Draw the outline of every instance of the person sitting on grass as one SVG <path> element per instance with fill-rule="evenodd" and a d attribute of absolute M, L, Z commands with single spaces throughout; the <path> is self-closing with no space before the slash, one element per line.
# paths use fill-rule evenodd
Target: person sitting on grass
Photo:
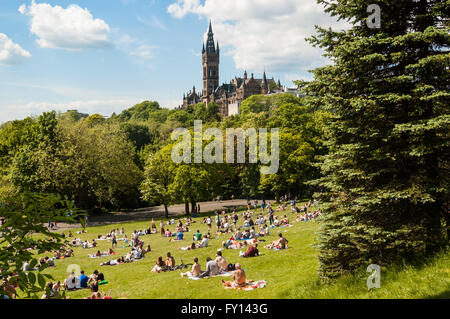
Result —
<path fill-rule="evenodd" d="M 210 277 L 215 276 L 220 274 L 220 269 L 217 263 L 218 262 L 213 261 L 210 257 L 207 257 L 206 260 L 207 261 L 206 266 L 206 271 L 200 275 L 200 278 Z"/>
<path fill-rule="evenodd" d="M 47 255 L 44 259 L 44 261 L 48 266 L 49 267 L 54 267 L 55 265 L 55 264 L 52 258 L 49 258 Z"/>
<path fill-rule="evenodd" d="M 176 235 L 176 239 L 173 240 L 175 241 L 179 241 L 183 240 L 184 235 L 182 231 L 183 230 L 179 230 L 177 234 Z"/>
<path fill-rule="evenodd" d="M 200 231 L 198 229 L 197 231 L 194 235 L 193 238 L 194 236 L 193 240 L 196 241 L 200 241 L 202 239 L 202 235 Z"/>
<path fill-rule="evenodd" d="M 70 248 L 68 248 L 65 253 L 64 256 L 66 258 L 74 256 L 74 251 Z"/>
<path fill-rule="evenodd" d="M 219 266 L 221 270 L 221 271 L 226 272 L 232 270 L 234 270 L 235 266 L 232 264 L 228 264 L 226 260 L 222 255 L 222 252 L 217 250 L 215 262 L 216 260 L 216 262 Z"/>
<path fill-rule="evenodd" d="M 170 230 L 168 228 L 165 233 L 165 237 L 167 237 L 171 238 L 172 236 L 172 234 Z"/>
<path fill-rule="evenodd" d="M 196 256 L 194 259 L 194 263 L 192 266 L 192 267 L 191 271 L 187 271 L 186 273 L 181 273 L 181 277 L 186 276 L 198 278 L 202 272 L 201 271 L 201 266 L 198 262 L 198 258 Z"/>
<path fill-rule="evenodd" d="M 280 225 L 289 225 L 289 220 L 287 216 L 288 215 L 284 215 L 284 218 L 281 220 Z"/>
<path fill-rule="evenodd" d="M 144 253 L 148 253 L 151 252 L 151 248 L 149 244 L 146 249 L 145 248 Z"/>
<path fill-rule="evenodd" d="M 157 261 L 156 262 L 155 266 L 151 269 L 151 272 L 159 273 L 167 270 L 166 265 L 162 258 L 162 256 L 159 256 Z"/>
<path fill-rule="evenodd" d="M 259 255 L 259 252 L 257 248 L 258 244 L 251 244 L 246 252 L 244 253 L 241 252 L 240 256 L 245 257 L 255 257 Z"/>
<path fill-rule="evenodd" d="M 275 218 L 273 224 L 275 227 L 281 226 L 280 225 L 280 221 L 278 220 L 278 216 L 275 216 Z"/>
<path fill-rule="evenodd" d="M 80 284 L 79 280 L 75 275 L 73 271 L 66 280 L 65 278 L 64 284 L 64 288 L 69 291 L 75 290 L 80 288 Z"/>
<path fill-rule="evenodd" d="M 89 284 L 96 281 L 98 277 L 99 272 L 97 271 L 99 270 L 94 270 L 93 274 L 89 276 L 88 283 Z"/>
<path fill-rule="evenodd" d="M 278 233 L 279 239 L 274 241 L 270 244 L 264 247 L 264 248 L 273 249 L 286 249 L 288 241 L 287 239 L 283 237 L 282 233 Z"/>
<path fill-rule="evenodd" d="M 58 282 L 53 285 L 53 290 L 58 292 L 59 293 L 61 289 L 61 283 L 60 281 L 56 281 Z"/>
<path fill-rule="evenodd" d="M 45 286 L 45 291 L 41 298 L 42 299 L 59 299 L 63 297 L 61 295 L 57 289 L 54 289 L 54 284 L 51 282 L 47 282 Z"/>
<path fill-rule="evenodd" d="M 245 285 L 246 285 L 246 276 L 244 270 L 241 269 L 241 266 L 238 262 L 235 266 L 236 270 L 233 274 L 232 277 L 233 281 L 226 281 L 223 279 L 222 278 L 222 283 L 224 287 L 241 287 Z"/>
<path fill-rule="evenodd" d="M 198 243 L 197 248 L 203 248 L 208 247 L 209 243 L 209 239 L 208 238 L 209 236 L 205 234 L 203 237 L 203 238 L 199 244 Z"/>
<path fill-rule="evenodd" d="M 165 264 L 168 270 L 174 270 L 175 266 L 175 260 L 173 256 L 172 257 L 170 252 L 168 252 L 167 255 L 165 262 Z"/>
<path fill-rule="evenodd" d="M 83 288 L 87 288 L 88 286 L 88 281 L 89 277 L 88 277 L 84 274 L 84 270 L 81 270 L 80 275 L 78 278 L 80 282 L 80 287 Z"/>

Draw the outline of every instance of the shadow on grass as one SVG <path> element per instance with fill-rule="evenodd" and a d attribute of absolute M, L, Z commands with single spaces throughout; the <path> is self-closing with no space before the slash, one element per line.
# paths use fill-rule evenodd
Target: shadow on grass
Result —
<path fill-rule="evenodd" d="M 435 295 L 430 295 L 423 298 L 425 299 L 450 299 L 450 289 L 447 290 L 439 294 Z"/>

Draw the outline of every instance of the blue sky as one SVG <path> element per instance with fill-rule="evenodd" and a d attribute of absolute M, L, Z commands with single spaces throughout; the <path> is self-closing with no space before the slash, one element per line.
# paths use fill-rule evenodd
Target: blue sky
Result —
<path fill-rule="evenodd" d="M 208 20 L 212 18 L 215 35 L 221 46 L 220 82 L 228 82 L 235 76 L 242 76 L 244 69 L 258 77 L 265 68 L 269 77 L 280 78 L 283 84 L 292 86 L 291 80 L 310 77 L 307 70 L 326 63 L 318 51 L 305 42 L 304 38 L 313 33 L 315 24 L 336 26 L 336 22 L 324 14 L 314 0 L 276 0 L 33 0 L 1 0 L 0 8 L 0 122 L 21 118 L 53 109 L 61 111 L 74 108 L 84 112 L 108 115 L 122 110 L 144 100 L 156 100 L 164 107 L 174 107 L 181 104 L 182 95 L 194 85 L 201 90 L 201 51 L 202 41 L 208 25 Z"/>

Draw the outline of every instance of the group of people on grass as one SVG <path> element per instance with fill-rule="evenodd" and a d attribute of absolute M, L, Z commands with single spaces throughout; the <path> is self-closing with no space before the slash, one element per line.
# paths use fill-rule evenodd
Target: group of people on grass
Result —
<path fill-rule="evenodd" d="M 255 257 L 260 255 L 258 248 L 259 237 L 270 235 L 270 227 L 289 225 L 289 219 L 286 214 L 280 218 L 275 215 L 270 203 L 266 205 L 265 200 L 261 206 L 263 214 L 259 214 L 253 221 L 252 205 L 248 205 L 248 210 L 239 215 L 235 208 L 231 213 L 228 209 L 221 212 L 216 211 L 214 218 L 207 217 L 202 220 L 208 227 L 208 233 L 202 234 L 199 229 L 193 235 L 193 244 L 180 249 L 189 250 L 208 247 L 211 236 L 212 223 L 215 223 L 217 234 L 232 233 L 231 237 L 227 240 L 222 242 L 222 248 L 232 248 L 239 249 L 246 248 L 246 252 L 240 252 L 239 257 Z M 239 263 L 233 264 L 227 262 L 219 249 L 214 260 L 207 256 L 205 270 L 201 266 L 197 257 L 194 260 L 191 270 L 180 275 L 196 278 L 210 277 L 233 271 L 232 281 L 221 281 L 225 287 L 231 287 L 243 285 L 246 281 L 246 276 Z M 91 276 L 85 276 L 83 270 L 78 278 L 73 272 L 64 282 L 62 286 L 60 282 L 55 283 L 49 282 L 45 293 L 42 297 L 59 298 L 61 287 L 69 291 L 78 289 L 91 288 L 93 294 L 87 299 L 96 299 L 108 297 L 98 293 L 98 284 L 104 280 L 104 275 L 96 270 Z M 102 265 L 112 265 L 126 263 L 141 259 L 151 250 L 150 245 L 145 248 L 138 236 L 158 233 L 155 221 L 152 219 L 150 227 L 145 230 L 132 231 L 130 243 L 131 250 L 127 255 L 101 264 Z M 162 220 L 160 224 L 160 235 L 169 237 L 173 240 L 184 240 L 184 233 L 189 231 L 189 226 L 196 221 L 186 217 L 184 221 L 178 220 L 173 234 Z M 157 273 L 187 268 L 191 265 L 185 265 L 181 259 L 181 265 L 176 265 L 174 257 L 169 252 L 164 260 L 160 255 L 151 271 Z M 296 221 L 308 221 L 316 218 L 321 214 L 320 210 L 308 213 L 311 202 L 301 207 L 296 207 L 296 199 L 290 202 L 293 213 L 297 211 Z M 112 248 L 117 247 L 117 237 L 121 235 L 128 241 L 124 228 L 111 230 L 106 236 L 101 236 L 97 239 L 110 239 L 113 247 L 102 254 L 99 250 L 91 257 L 99 257 L 116 254 Z M 55 252 L 55 258 L 44 257 L 40 259 L 39 265 L 45 263 L 49 266 L 54 265 L 54 259 L 74 256 L 72 248 Z M 279 232 L 278 239 L 265 246 L 266 249 L 287 249 L 288 240 Z M 97 244 L 94 239 L 90 244 L 86 239 L 83 243 L 78 239 L 74 239 L 75 245 L 85 248 L 94 248 Z M 243 227 L 236 227 L 240 216 L 243 218 Z M 173 218 L 167 222 L 167 226 L 176 225 Z M 24 265 L 24 271 L 30 271 L 29 266 Z M 258 209 L 258 202 L 255 201 L 254 209 Z M 69 230 L 68 238 L 74 237 Z M 282 210 L 286 209 L 287 204 L 283 205 Z M 263 215 L 266 208 L 268 215 Z M 259 230 L 254 229 L 259 225 Z"/>
<path fill-rule="evenodd" d="M 71 273 L 67 279 L 66 278 L 61 286 L 60 280 L 55 283 L 51 281 L 47 282 L 45 286 L 45 291 L 41 298 L 42 299 L 60 299 L 64 297 L 61 293 L 62 290 L 72 291 L 82 289 L 91 289 L 92 295 L 84 299 L 111 299 L 111 296 L 98 292 L 98 286 L 106 282 L 105 278 L 103 273 L 99 273 L 96 269 L 91 276 L 85 276 L 84 270 L 81 270 L 79 276 L 76 276 L 74 271 Z M 66 299 L 70 299 L 70 297 L 65 297 Z"/>

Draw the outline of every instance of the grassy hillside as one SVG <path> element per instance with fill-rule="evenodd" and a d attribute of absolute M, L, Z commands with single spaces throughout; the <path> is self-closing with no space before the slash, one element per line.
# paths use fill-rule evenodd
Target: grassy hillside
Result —
<path fill-rule="evenodd" d="M 369 274 L 362 271 L 352 276 L 345 277 L 332 285 L 324 286 L 319 284 L 317 273 L 318 262 L 316 250 L 312 247 L 319 221 L 293 223 L 293 227 L 280 229 L 289 241 L 289 249 L 282 251 L 269 251 L 259 246 L 262 256 L 254 258 L 239 258 L 239 250 L 226 250 L 222 253 L 229 263 L 241 263 L 249 279 L 268 281 L 265 288 L 246 292 L 224 289 L 220 282 L 223 277 L 219 277 L 195 281 L 182 278 L 179 270 L 157 274 L 150 272 L 158 256 L 165 256 L 170 251 L 179 265 L 181 257 L 185 263 L 192 263 L 193 257 L 198 257 L 204 271 L 207 256 L 214 258 L 216 251 L 227 236 L 223 235 L 210 240 L 210 247 L 189 251 L 181 251 L 179 247 L 190 245 L 193 233 L 198 229 L 204 233 L 208 227 L 200 222 L 204 218 L 197 218 L 189 233 L 185 233 L 185 240 L 181 242 L 171 242 L 157 234 L 142 236 L 145 246 L 150 243 L 152 250 L 142 261 L 114 266 L 100 266 L 99 264 L 113 258 L 109 256 L 90 260 L 87 255 L 99 250 L 106 251 L 110 246 L 110 241 L 99 241 L 98 248 L 87 249 L 75 248 L 75 257 L 55 261 L 57 266 L 44 271 L 54 276 L 55 280 L 64 280 L 68 276 L 67 271 L 68 265 L 77 264 L 89 275 L 96 269 L 104 273 L 108 284 L 100 287 L 100 291 L 111 291 L 112 298 L 268 298 L 425 298 L 442 297 L 449 298 L 450 286 L 450 262 L 448 253 L 443 253 L 426 263 L 416 267 L 409 266 L 399 267 L 383 270 L 381 280 L 381 288 L 369 292 L 365 283 Z M 86 234 L 74 235 L 90 241 L 99 235 L 108 233 L 112 228 L 124 228 L 129 238 L 132 231 L 150 227 L 150 222 L 135 222 L 88 228 Z M 91 295 L 88 289 L 67 293 L 71 298 L 82 298 Z M 118 248 L 116 258 L 126 254 L 130 248 Z M 278 229 L 263 239 L 269 242 L 276 238 Z M 292 222 L 295 214 L 288 213 Z M 238 223 L 242 225 L 242 217 Z M 119 247 L 124 243 L 119 241 Z"/>

